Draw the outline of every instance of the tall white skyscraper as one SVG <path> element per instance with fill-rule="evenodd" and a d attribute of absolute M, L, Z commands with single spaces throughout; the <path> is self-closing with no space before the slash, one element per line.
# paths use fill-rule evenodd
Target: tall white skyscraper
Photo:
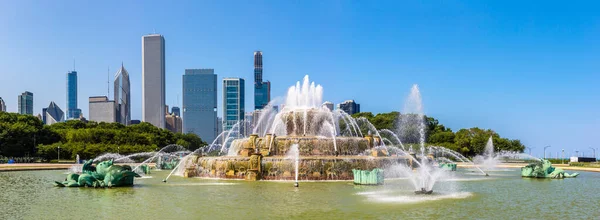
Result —
<path fill-rule="evenodd" d="M 152 124 L 159 128 L 165 128 L 165 47 L 165 41 L 163 36 L 158 34 L 151 34 L 142 37 L 142 121 L 151 123 Z"/>

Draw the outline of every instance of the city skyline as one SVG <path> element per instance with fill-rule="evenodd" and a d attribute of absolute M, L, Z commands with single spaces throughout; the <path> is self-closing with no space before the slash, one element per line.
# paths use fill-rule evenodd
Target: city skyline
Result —
<path fill-rule="evenodd" d="M 550 4 L 541 5 L 531 2 L 471 2 L 463 4 L 448 2 L 441 4 L 395 2 L 375 3 L 363 2 L 340 5 L 333 3 L 242 3 L 222 7 L 209 2 L 168 5 L 150 2 L 146 3 L 108 1 L 104 4 L 91 4 L 76 2 L 59 6 L 50 2 L 1 2 L 0 19 L 6 22 L 0 29 L 4 34 L 0 40 L 11 43 L 0 52 L 4 80 L 0 92 L 9 112 L 17 112 L 17 97 L 23 90 L 35 93 L 34 116 L 52 100 L 60 106 L 66 106 L 64 73 L 71 68 L 73 56 L 78 60 L 79 103 L 86 103 L 89 96 L 106 93 L 106 66 L 117 70 L 121 62 L 129 63 L 132 97 L 132 119 L 142 119 L 142 75 L 140 37 L 155 30 L 169 39 L 169 45 L 166 49 L 166 104 L 175 105 L 181 92 L 181 73 L 186 67 L 209 66 L 219 73 L 218 82 L 227 77 L 253 78 L 251 51 L 266 51 L 264 71 L 272 83 L 272 99 L 285 96 L 287 89 L 306 74 L 324 87 L 324 99 L 337 104 L 350 98 L 361 104 L 361 111 L 380 112 L 401 111 L 404 100 L 412 84 L 418 84 L 422 90 L 425 113 L 438 119 L 453 130 L 472 127 L 491 128 L 508 137 L 520 139 L 540 153 L 542 146 L 551 145 L 555 148 L 587 148 L 592 142 L 593 131 L 600 129 L 598 113 L 600 88 L 596 86 L 600 80 L 595 54 L 600 52 L 595 46 L 600 35 L 595 27 L 598 21 L 594 8 L 582 3 L 558 6 Z M 255 101 L 247 96 L 245 111 L 252 110 Z M 105 17 L 106 10 L 121 13 L 124 17 Z M 253 85 L 247 84 L 245 94 L 253 94 Z M 86 117 L 89 111 L 85 105 L 80 105 Z M 222 96 L 218 93 L 218 107 L 222 106 Z"/>

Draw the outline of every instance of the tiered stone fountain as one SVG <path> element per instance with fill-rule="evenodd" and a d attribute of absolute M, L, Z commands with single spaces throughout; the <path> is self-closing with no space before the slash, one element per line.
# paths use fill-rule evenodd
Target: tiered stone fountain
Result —
<path fill-rule="evenodd" d="M 357 122 L 344 112 L 339 110 L 331 111 L 326 108 L 321 107 L 322 87 L 313 83 L 309 84 L 308 76 L 305 76 L 303 84 L 298 83 L 289 89 L 285 104 L 281 111 L 276 111 L 268 105 L 257 122 L 252 134 L 248 137 L 235 139 L 229 143 L 223 143 L 221 151 L 226 152 L 227 156 L 207 157 L 200 153 L 190 155 L 184 160 L 183 176 L 192 177 L 223 178 L 254 180 L 294 180 L 296 175 L 299 180 L 353 180 L 353 169 L 364 170 L 370 170 L 400 164 L 408 165 L 412 164 L 411 155 L 391 155 L 385 148 L 379 135 L 363 135 Z M 296 160 L 286 156 L 295 144 L 299 152 L 298 164 L 296 169 Z"/>

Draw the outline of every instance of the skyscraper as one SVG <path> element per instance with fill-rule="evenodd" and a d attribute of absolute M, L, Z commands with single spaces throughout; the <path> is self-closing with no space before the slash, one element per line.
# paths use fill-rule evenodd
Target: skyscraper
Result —
<path fill-rule="evenodd" d="M 130 117 L 131 111 L 130 84 L 129 75 L 127 71 L 122 64 L 121 68 L 119 70 L 115 75 L 114 86 L 114 102 L 116 110 L 115 115 L 116 113 L 116 122 L 118 122 L 125 125 L 129 125 L 131 119 Z"/>
<path fill-rule="evenodd" d="M 197 135 L 203 140 L 210 143 L 216 138 L 217 134 L 217 76 L 214 72 L 214 69 L 186 69 L 185 73 L 182 77 L 183 86 L 183 133 L 193 133 Z M 173 111 L 176 115 L 175 110 L 174 107 Z"/>
<path fill-rule="evenodd" d="M 254 54 L 254 95 L 255 111 L 263 108 L 269 103 L 270 99 L 270 90 L 271 86 L 269 81 L 263 82 L 262 79 L 263 70 L 262 53 L 261 51 L 255 51 Z"/>
<path fill-rule="evenodd" d="M 165 128 L 165 41 L 163 36 L 158 34 L 150 34 L 142 37 L 142 121 L 151 123 L 152 124 L 159 128 Z"/>
<path fill-rule="evenodd" d="M 43 111 L 43 121 L 46 125 L 50 125 L 55 123 L 62 122 L 65 120 L 65 115 L 63 111 L 57 106 L 55 102 L 52 101 L 49 105 L 48 108 L 43 108 L 42 113 Z"/>
<path fill-rule="evenodd" d="M 89 98 L 89 116 L 88 120 L 92 121 L 101 122 L 105 122 L 109 123 L 116 122 L 116 114 L 115 101 L 110 101 L 107 96 L 93 96 Z"/>
<path fill-rule="evenodd" d="M 73 70 L 74 71 L 67 72 L 67 119 L 78 119 L 81 113 L 81 109 L 78 109 L 77 95 L 78 91 L 78 86 L 77 71 Z"/>
<path fill-rule="evenodd" d="M 18 96 L 18 113 L 20 114 L 24 114 L 33 115 L 33 93 L 29 92 L 30 91 L 25 91 L 25 92 Z"/>
<path fill-rule="evenodd" d="M 245 83 L 244 79 L 240 78 L 224 78 L 223 81 L 223 131 L 229 130 L 238 122 L 244 119 L 245 97 Z"/>
<path fill-rule="evenodd" d="M 6 112 L 6 105 L 4 100 L 0 97 L 0 112 Z"/>

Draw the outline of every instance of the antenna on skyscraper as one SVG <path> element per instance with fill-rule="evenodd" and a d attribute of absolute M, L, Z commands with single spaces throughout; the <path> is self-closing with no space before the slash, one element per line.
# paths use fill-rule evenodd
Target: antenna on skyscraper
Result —
<path fill-rule="evenodd" d="M 75 57 L 73 57 L 73 71 L 75 71 Z"/>
<path fill-rule="evenodd" d="M 110 97 L 110 74 L 109 65 L 107 68 L 107 98 Z"/>

